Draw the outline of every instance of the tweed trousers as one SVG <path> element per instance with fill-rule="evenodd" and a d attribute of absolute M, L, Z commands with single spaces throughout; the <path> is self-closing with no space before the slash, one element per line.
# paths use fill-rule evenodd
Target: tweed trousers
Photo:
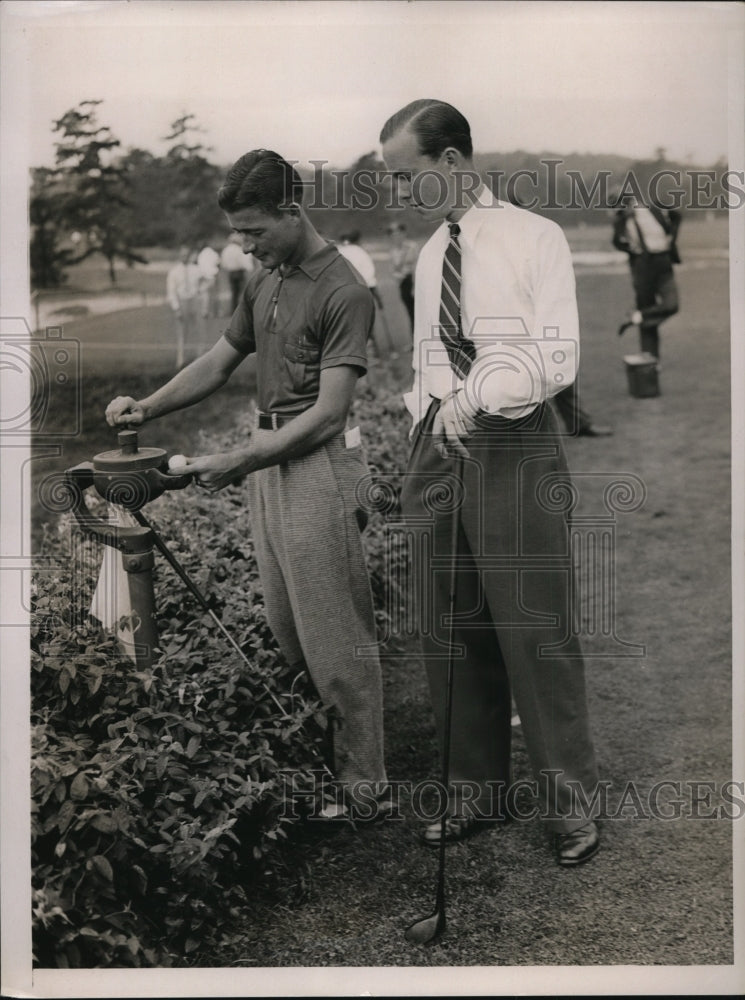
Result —
<path fill-rule="evenodd" d="M 492 417 L 467 441 L 471 458 L 465 460 L 461 483 L 454 481 L 454 460 L 441 458 L 433 447 L 431 429 L 439 404 L 434 402 L 417 430 L 401 497 L 404 517 L 414 543 L 412 575 L 419 583 L 415 602 L 422 647 L 438 729 L 443 738 L 448 648 L 449 566 L 454 557 L 457 569 L 454 632 L 455 657 L 450 756 L 450 809 L 492 819 L 516 808 L 510 801 L 511 698 L 518 710 L 536 787 L 540 815 L 553 832 L 570 832 L 591 818 L 578 812 L 574 784 L 588 802 L 599 780 L 588 720 L 582 650 L 570 627 L 570 595 L 573 571 L 565 513 L 552 508 L 543 491 L 549 483 L 560 490 L 569 477 L 552 410 L 546 404 L 518 422 Z M 460 509 L 455 553 L 452 546 L 450 511 L 455 501 Z"/>
<path fill-rule="evenodd" d="M 253 473 L 249 478 L 249 499 L 254 546 L 263 589 L 268 623 L 283 654 L 290 664 L 304 661 L 325 707 L 333 709 L 335 776 L 342 786 L 353 786 L 357 781 L 385 785 L 382 686 L 372 595 L 359 531 L 365 515 L 357 495 L 359 482 L 369 473 L 362 446 L 347 448 L 342 433 L 306 455 Z M 254 436 L 275 432 L 255 429 Z"/>

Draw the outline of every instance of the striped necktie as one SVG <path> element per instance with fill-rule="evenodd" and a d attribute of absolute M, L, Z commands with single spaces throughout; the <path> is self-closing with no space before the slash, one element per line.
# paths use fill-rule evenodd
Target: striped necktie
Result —
<path fill-rule="evenodd" d="M 449 223 L 450 237 L 443 261 L 440 311 L 439 318 L 440 336 L 446 348 L 451 365 L 455 372 L 464 377 L 468 374 L 476 353 L 474 344 L 463 336 L 461 322 L 460 296 L 461 292 L 461 250 L 459 242 L 460 226 L 456 223 Z"/>

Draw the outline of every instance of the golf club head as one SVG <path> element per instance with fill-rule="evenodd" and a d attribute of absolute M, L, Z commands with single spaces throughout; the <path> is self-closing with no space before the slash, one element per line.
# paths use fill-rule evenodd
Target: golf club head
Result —
<path fill-rule="evenodd" d="M 405 939 L 411 943 L 422 945 L 433 943 L 443 934 L 446 928 L 446 921 L 444 909 L 437 909 L 430 915 L 412 923 L 405 932 Z"/>

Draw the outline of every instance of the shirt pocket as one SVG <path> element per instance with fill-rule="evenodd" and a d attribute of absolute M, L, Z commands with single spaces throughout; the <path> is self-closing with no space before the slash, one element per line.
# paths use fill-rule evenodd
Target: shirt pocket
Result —
<path fill-rule="evenodd" d="M 283 350 L 285 364 L 293 389 L 297 393 L 306 393 L 317 389 L 320 376 L 320 347 L 308 344 L 302 341 L 289 340 L 284 343 Z"/>

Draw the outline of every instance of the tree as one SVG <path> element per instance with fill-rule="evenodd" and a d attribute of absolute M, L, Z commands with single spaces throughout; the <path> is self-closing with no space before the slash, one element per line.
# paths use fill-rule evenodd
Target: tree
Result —
<path fill-rule="evenodd" d="M 131 239 L 137 247 L 172 246 L 177 245 L 178 241 L 170 202 L 173 196 L 173 176 L 165 157 L 155 156 L 148 151 L 132 147 L 120 161 L 128 177 L 131 202 Z"/>
<path fill-rule="evenodd" d="M 34 288 L 58 288 L 66 279 L 65 269 L 72 263 L 73 253 L 70 248 L 61 245 L 66 235 L 65 228 L 61 225 L 60 204 L 60 192 L 54 188 L 54 171 L 47 168 L 34 168 L 32 172 L 32 182 L 29 206 L 29 219 L 31 228 L 30 255 L 31 283 Z"/>
<path fill-rule="evenodd" d="M 171 131 L 163 140 L 172 143 L 165 158 L 164 166 L 170 187 L 169 212 L 171 216 L 176 243 L 197 246 L 206 242 L 219 230 L 224 228 L 224 221 L 217 205 L 216 196 L 220 181 L 220 170 L 206 158 L 213 148 L 202 144 L 200 137 L 205 131 L 197 122 L 194 115 L 185 112 L 171 124 Z"/>
<path fill-rule="evenodd" d="M 66 112 L 54 125 L 53 131 L 60 133 L 62 138 L 56 145 L 56 174 L 60 187 L 60 207 L 63 219 L 70 229 L 83 233 L 82 249 L 72 262 L 78 262 L 98 253 L 107 258 L 112 285 L 116 283 L 115 262 L 118 258 L 131 266 L 135 262 L 146 262 L 131 246 L 127 171 L 111 154 L 121 144 L 113 135 L 109 127 L 97 124 L 97 110 L 100 100 L 89 100 Z"/>

